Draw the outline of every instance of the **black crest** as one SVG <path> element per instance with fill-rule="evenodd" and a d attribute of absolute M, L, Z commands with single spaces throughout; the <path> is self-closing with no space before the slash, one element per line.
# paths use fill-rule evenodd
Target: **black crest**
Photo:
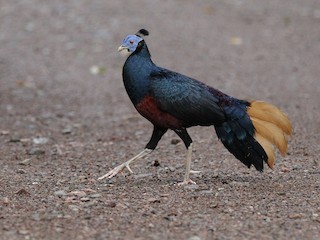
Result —
<path fill-rule="evenodd" d="M 149 35 L 149 31 L 148 31 L 145 29 L 141 29 L 135 34 L 140 37 L 147 36 Z"/>

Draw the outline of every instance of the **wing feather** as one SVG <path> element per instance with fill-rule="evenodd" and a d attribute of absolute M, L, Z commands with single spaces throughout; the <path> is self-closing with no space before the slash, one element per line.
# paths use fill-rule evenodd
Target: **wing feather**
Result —
<path fill-rule="evenodd" d="M 150 94 L 157 102 L 162 110 L 169 113 L 179 119 L 185 122 L 188 126 L 201 125 L 210 125 L 220 123 L 224 121 L 225 117 L 223 110 L 219 105 L 219 99 L 210 92 L 208 86 L 196 80 L 180 74 L 164 69 L 160 70 L 149 75 L 151 76 Z"/>

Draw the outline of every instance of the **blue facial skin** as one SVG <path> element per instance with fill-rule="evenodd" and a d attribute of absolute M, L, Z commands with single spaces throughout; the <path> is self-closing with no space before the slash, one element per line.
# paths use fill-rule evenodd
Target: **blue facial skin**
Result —
<path fill-rule="evenodd" d="M 128 35 L 122 42 L 122 43 L 121 47 L 126 48 L 131 52 L 131 53 L 135 51 L 137 47 L 139 42 L 143 40 L 142 38 L 137 36 L 138 35 Z"/>

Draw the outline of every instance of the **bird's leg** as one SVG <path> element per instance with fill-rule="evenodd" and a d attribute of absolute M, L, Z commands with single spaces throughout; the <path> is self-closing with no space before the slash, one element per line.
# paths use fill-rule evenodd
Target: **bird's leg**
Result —
<path fill-rule="evenodd" d="M 195 182 L 190 179 L 190 173 L 192 154 L 192 140 L 186 130 L 187 129 L 182 129 L 184 130 L 175 130 L 175 131 L 177 134 L 183 141 L 188 151 L 186 162 L 186 170 L 183 182 L 182 182 L 178 184 L 179 186 L 189 184 L 196 184 Z"/>
<path fill-rule="evenodd" d="M 146 146 L 144 150 L 134 157 L 127 161 L 123 163 L 111 170 L 106 174 L 98 178 L 98 180 L 101 180 L 105 178 L 109 178 L 109 179 L 113 177 L 123 170 L 125 168 L 127 168 L 131 174 L 132 173 L 133 173 L 129 165 L 136 160 L 137 160 L 145 156 L 153 151 L 156 147 L 161 138 L 165 133 L 167 130 L 168 129 L 159 128 L 155 126 L 154 125 L 154 129 L 151 138 Z"/>
<path fill-rule="evenodd" d="M 131 174 L 132 173 L 133 173 L 129 165 L 136 160 L 137 160 L 145 156 L 153 151 L 152 149 L 145 148 L 145 149 L 135 156 L 127 161 L 123 163 L 111 170 L 106 174 L 98 178 L 98 180 L 101 180 L 105 178 L 109 178 L 109 179 L 113 177 L 120 172 L 125 168 L 127 168 Z"/>
<path fill-rule="evenodd" d="M 179 186 L 189 184 L 196 184 L 195 182 L 190 179 L 190 171 L 192 155 L 192 143 L 191 143 L 188 148 L 188 153 L 186 163 L 186 170 L 183 182 L 181 182 L 178 184 Z"/>

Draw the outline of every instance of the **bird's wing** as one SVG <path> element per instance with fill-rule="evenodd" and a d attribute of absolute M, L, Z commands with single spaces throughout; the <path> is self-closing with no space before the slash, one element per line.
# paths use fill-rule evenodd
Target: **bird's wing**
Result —
<path fill-rule="evenodd" d="M 161 110 L 167 112 L 186 123 L 188 126 L 201 125 L 210 125 L 223 122 L 225 118 L 224 112 L 219 105 L 219 100 L 213 93 L 209 91 L 209 87 L 198 81 L 183 75 L 165 69 L 162 69 L 155 71 L 150 75 L 150 94 L 158 104 Z"/>

